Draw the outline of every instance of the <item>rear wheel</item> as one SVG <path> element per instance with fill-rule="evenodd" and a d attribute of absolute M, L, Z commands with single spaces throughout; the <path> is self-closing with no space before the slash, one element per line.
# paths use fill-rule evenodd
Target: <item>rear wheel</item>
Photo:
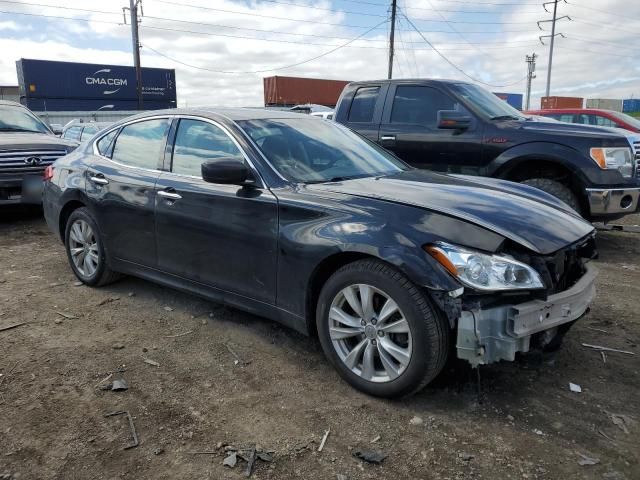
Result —
<path fill-rule="evenodd" d="M 317 328 L 324 352 L 343 378 L 354 387 L 368 394 L 385 397 L 405 396 L 417 392 L 433 379 L 442 369 L 446 361 L 449 345 L 449 329 L 424 292 L 396 269 L 378 260 L 362 260 L 343 267 L 330 277 L 321 292 L 317 310 Z"/>
<path fill-rule="evenodd" d="M 533 178 L 522 181 L 521 183 L 537 188 L 559 199 L 565 203 L 578 213 L 582 215 L 582 213 L 579 200 L 570 188 L 557 181 L 545 178 Z"/>
<path fill-rule="evenodd" d="M 87 208 L 83 207 L 72 212 L 67 221 L 65 232 L 65 246 L 69 262 L 74 273 L 81 282 L 93 286 L 102 286 L 119 278 L 119 274 L 111 270 L 107 265 L 106 253 L 99 229 L 93 217 Z"/>

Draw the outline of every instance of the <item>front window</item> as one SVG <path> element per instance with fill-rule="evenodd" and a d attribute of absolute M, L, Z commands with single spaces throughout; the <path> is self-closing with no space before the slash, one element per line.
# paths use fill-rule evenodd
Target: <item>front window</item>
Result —
<path fill-rule="evenodd" d="M 51 134 L 50 129 L 40 120 L 23 107 L 2 105 L 0 108 L 0 132 L 31 132 Z"/>
<path fill-rule="evenodd" d="M 267 119 L 238 121 L 239 126 L 255 141 L 272 165 L 279 171 L 282 176 L 291 181 L 305 183 L 317 183 L 392 174 L 409 168 L 407 165 L 380 147 L 364 139 L 348 129 L 330 122 L 319 122 L 313 119 Z"/>
<path fill-rule="evenodd" d="M 175 141 L 172 160 L 172 172 L 180 174 L 201 177 L 201 165 L 206 161 L 229 157 L 241 157 L 242 153 L 228 135 L 218 126 L 198 120 L 182 119 L 179 124 Z"/>
<path fill-rule="evenodd" d="M 512 107 L 506 102 L 497 97 L 496 95 L 482 88 L 475 85 L 462 83 L 452 85 L 452 88 L 460 97 L 466 101 L 469 108 L 492 120 L 512 118 L 518 120 L 524 120 L 525 118 L 521 112 Z"/>
<path fill-rule="evenodd" d="M 432 87 L 406 85 L 408 86 L 398 86 L 395 92 L 391 116 L 391 123 L 416 124 L 434 127 L 438 125 L 438 112 L 442 110 L 461 110 L 459 103 L 455 102 L 447 95 Z"/>

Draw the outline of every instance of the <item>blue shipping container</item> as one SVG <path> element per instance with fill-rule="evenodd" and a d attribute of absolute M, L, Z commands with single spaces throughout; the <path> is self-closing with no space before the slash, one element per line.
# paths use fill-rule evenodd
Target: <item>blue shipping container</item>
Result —
<path fill-rule="evenodd" d="M 138 109 L 137 100 L 114 100 L 110 99 L 106 100 L 84 99 L 34 98 L 25 97 L 20 100 L 26 107 L 35 112 L 41 112 L 52 111 L 56 112 L 67 111 L 97 111 L 101 110 L 112 111 L 116 110 L 121 111 L 133 111 Z M 161 109 L 176 108 L 176 104 L 174 101 L 144 100 L 143 105 L 144 110 L 156 110 Z"/>
<path fill-rule="evenodd" d="M 626 99 L 624 100 L 623 101 L 623 112 L 640 112 L 640 99 Z"/>
<path fill-rule="evenodd" d="M 513 93 L 504 93 L 494 92 L 494 95 L 505 101 L 510 105 L 518 110 L 522 110 L 523 104 L 523 94 Z"/>
<path fill-rule="evenodd" d="M 21 59 L 16 62 L 21 97 L 45 99 L 86 99 L 103 100 L 109 103 L 115 100 L 137 100 L 135 71 L 134 67 L 124 66 Z M 143 100 L 176 101 L 175 69 L 142 68 L 142 88 Z"/>

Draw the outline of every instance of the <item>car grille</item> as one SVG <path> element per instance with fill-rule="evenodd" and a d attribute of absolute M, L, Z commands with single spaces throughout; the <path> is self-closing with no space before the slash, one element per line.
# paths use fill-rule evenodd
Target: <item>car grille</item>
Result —
<path fill-rule="evenodd" d="M 636 177 L 640 179 L 640 141 L 635 141 L 633 144 L 633 148 L 635 161 L 636 169 Z"/>
<path fill-rule="evenodd" d="M 41 173 L 47 165 L 53 164 L 53 162 L 67 153 L 65 150 L 58 150 L 49 149 L 45 150 L 0 150 L 0 175 L 22 174 L 35 173 Z"/>

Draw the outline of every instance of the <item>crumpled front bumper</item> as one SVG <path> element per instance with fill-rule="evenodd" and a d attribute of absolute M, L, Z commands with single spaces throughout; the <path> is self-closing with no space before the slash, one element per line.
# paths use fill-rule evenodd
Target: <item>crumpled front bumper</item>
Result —
<path fill-rule="evenodd" d="M 458 358 L 464 359 L 474 366 L 493 363 L 502 360 L 514 361 L 516 352 L 528 352 L 532 335 L 576 320 L 585 314 L 595 295 L 595 280 L 598 269 L 587 263 L 585 273 L 577 283 L 567 290 L 550 296 L 546 301 L 535 300 L 515 305 L 508 305 L 486 309 L 463 310 L 458 322 L 458 328 L 456 348 Z"/>

